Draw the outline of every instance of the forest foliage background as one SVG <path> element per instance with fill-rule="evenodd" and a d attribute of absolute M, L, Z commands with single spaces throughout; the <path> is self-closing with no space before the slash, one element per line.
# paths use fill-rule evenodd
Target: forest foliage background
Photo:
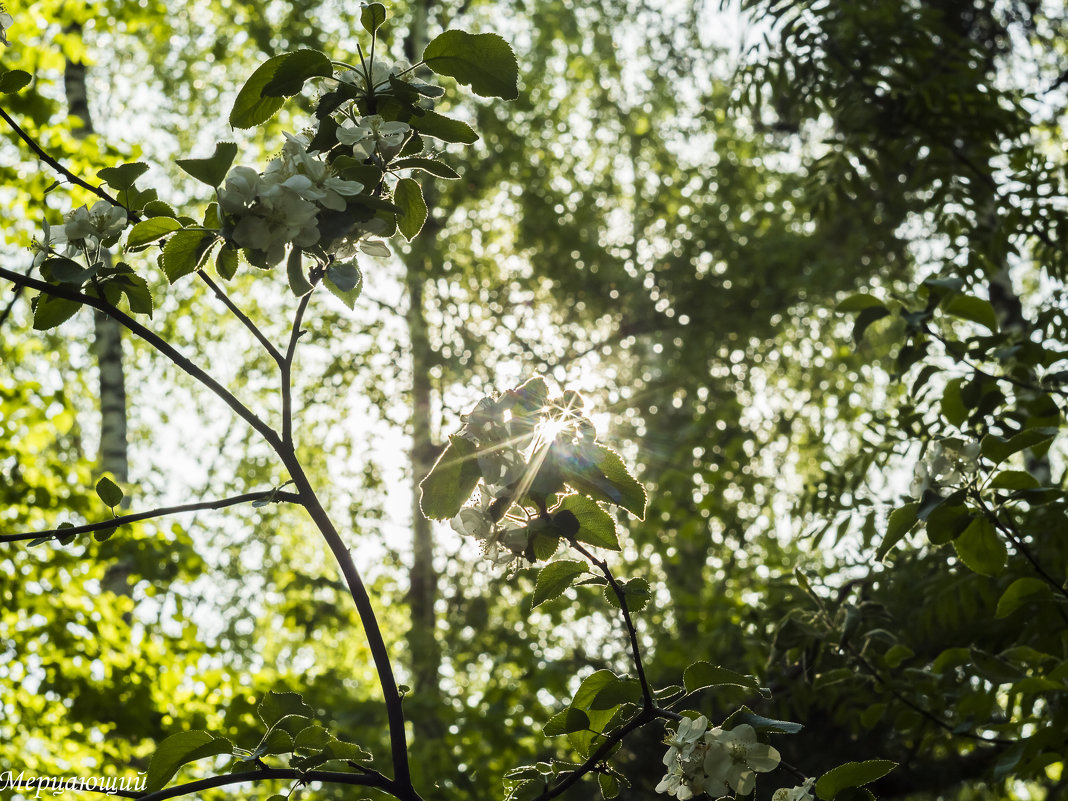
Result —
<path fill-rule="evenodd" d="M 1067 33 L 1064 5 L 1036 0 L 878 0 L 866 3 L 748 1 L 722 9 L 711 3 L 562 0 L 391 5 L 390 56 L 410 60 L 420 36 L 452 27 L 498 31 L 518 53 L 521 93 L 513 104 L 461 100 L 447 110 L 481 132 L 473 147 L 441 149 L 461 178 L 426 191 L 431 213 L 422 234 L 389 259 L 360 258 L 366 287 L 354 310 L 326 296 L 308 317 L 295 393 L 303 458 L 366 576 L 408 695 L 414 778 L 429 798 L 497 798 L 508 769 L 568 750 L 540 733 L 590 669 L 628 670 L 627 641 L 610 605 L 579 603 L 580 587 L 530 612 L 531 578 L 482 561 L 477 546 L 418 514 L 417 484 L 475 400 L 538 373 L 583 393 L 605 440 L 622 452 L 650 493 L 646 520 L 625 523 L 617 569 L 654 587 L 638 626 L 652 684 L 674 685 L 694 657 L 760 678 L 771 698 L 733 686 L 702 693 L 695 708 L 717 721 L 743 703 L 763 716 L 804 723 L 802 734 L 775 742 L 785 759 L 813 777 L 847 760 L 892 759 L 900 767 L 871 787 L 881 798 L 1062 798 L 1068 721 L 1068 535 L 1061 431 L 1068 378 L 1065 298 Z M 299 511 L 269 504 L 131 525 L 105 541 L 0 545 L 0 767 L 57 775 L 146 766 L 156 743 L 177 730 L 206 729 L 252 745 L 260 735 L 255 706 L 267 691 L 297 691 L 331 725 L 377 754 L 386 742 L 373 668 L 336 568 Z M 151 164 L 151 184 L 176 204 L 205 200 L 171 157 L 206 154 L 218 140 L 237 140 L 245 164 L 270 155 L 313 99 L 304 95 L 254 132 L 230 131 L 225 116 L 246 76 L 269 55 L 304 48 L 353 52 L 360 7 L 336 2 L 216 0 L 193 4 L 47 1 L 9 6 L 14 21 L 0 64 L 32 73 L 33 82 L 0 105 L 77 175 L 137 159 Z M 0 535 L 103 519 L 111 513 L 96 495 L 101 407 L 88 309 L 51 331 L 34 331 L 29 295 L 5 290 L 0 301 Z M 124 367 L 129 449 L 124 487 L 135 510 L 240 494 L 283 485 L 286 471 L 208 396 L 149 349 L 126 341 Z M 272 367 L 253 340 L 197 282 L 169 285 L 158 276 L 151 326 L 258 408 L 269 409 Z M 43 222 L 93 198 L 63 185 L 4 127 L 0 144 L 6 266 L 25 273 Z M 661 775 L 662 725 L 638 730 L 615 759 L 632 783 L 621 798 L 650 798 Z M 276 342 L 286 337 L 285 293 L 255 287 L 247 270 L 233 279 L 256 323 Z M 64 82 L 84 62 L 92 136 Z M 758 798 L 796 780 L 762 776 Z M 747 30 L 745 48 L 723 31 Z"/>

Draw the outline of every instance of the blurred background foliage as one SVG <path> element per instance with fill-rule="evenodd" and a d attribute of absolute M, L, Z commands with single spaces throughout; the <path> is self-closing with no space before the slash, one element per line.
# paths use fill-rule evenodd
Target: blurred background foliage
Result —
<path fill-rule="evenodd" d="M 891 758 L 903 766 L 874 787 L 883 798 L 1055 798 L 1063 796 L 1068 649 L 1065 597 L 1052 587 L 1068 578 L 1063 453 L 1056 439 L 1010 457 L 1028 497 L 912 495 L 912 466 L 941 437 L 975 440 L 1061 426 L 1064 401 L 1065 137 L 1068 55 L 1064 5 L 1036 0 L 878 0 L 866 3 L 752 0 L 730 5 L 644 0 L 475 0 L 392 5 L 389 56 L 398 61 L 441 28 L 499 31 L 518 52 L 522 95 L 512 104 L 457 104 L 482 135 L 476 146 L 445 153 L 463 178 L 439 189 L 425 233 L 393 260 L 363 263 L 367 286 L 354 314 L 327 297 L 312 303 L 299 378 L 302 453 L 366 574 L 408 695 L 416 784 L 428 798 L 496 798 L 509 767 L 549 755 L 570 756 L 539 730 L 592 668 L 628 669 L 626 639 L 610 608 L 591 615 L 568 595 L 529 614 L 528 575 L 504 576 L 450 530 L 413 519 L 413 487 L 475 399 L 539 372 L 584 394 L 607 440 L 636 464 L 652 498 L 645 522 L 626 521 L 620 574 L 647 577 L 657 589 L 639 624 L 652 682 L 669 686 L 696 657 L 759 676 L 775 693 L 771 701 L 720 688 L 697 703 L 715 721 L 743 702 L 761 714 L 804 722 L 805 732 L 775 745 L 808 776 L 850 759 Z M 253 707 L 267 689 L 299 691 L 339 733 L 384 756 L 386 739 L 372 671 L 355 616 L 325 550 L 297 511 L 269 505 L 130 527 L 106 542 L 5 546 L 0 554 L 0 766 L 67 775 L 144 770 L 155 741 L 183 728 L 206 728 L 251 748 L 260 737 Z M 83 177 L 118 161 L 147 160 L 159 195 L 197 217 L 208 199 L 173 167 L 174 154 L 204 156 L 218 139 L 239 141 L 238 163 L 262 163 L 313 104 L 299 97 L 268 127 L 232 133 L 224 120 L 243 78 L 268 55 L 307 46 L 352 59 L 360 9 L 351 3 L 226 0 L 188 4 L 47 1 L 8 7 L 15 19 L 2 64 L 33 72 L 35 83 L 3 105 L 53 155 Z M 87 314 L 46 335 L 31 331 L 29 304 L 5 292 L 0 383 L 2 534 L 102 518 L 108 512 L 93 496 L 98 425 Z M 126 341 L 133 508 L 213 498 L 281 485 L 286 475 L 223 409 L 142 345 Z M 169 288 L 159 278 L 152 326 L 268 416 L 274 407 L 272 365 L 195 281 Z M 0 144 L 7 260 L 24 270 L 32 237 L 88 196 L 61 186 L 5 129 Z M 985 575 L 962 565 L 957 539 L 987 499 L 1007 529 L 1004 566 Z M 280 275 L 243 272 L 230 290 L 276 342 L 284 335 L 289 297 Z M 660 727 L 642 729 L 617 757 L 634 786 L 622 798 L 649 798 L 660 775 Z M 96 135 L 77 139 L 62 85 L 67 61 L 85 61 Z M 1001 593 L 1039 564 L 1052 580 L 1046 596 L 995 619 Z M 912 499 L 921 528 L 881 562 L 876 556 L 899 507 Z M 990 305 L 993 327 L 945 310 L 964 294 Z M 839 300 L 862 292 L 860 316 L 834 313 Z M 777 774 L 762 779 L 759 796 L 795 781 Z"/>

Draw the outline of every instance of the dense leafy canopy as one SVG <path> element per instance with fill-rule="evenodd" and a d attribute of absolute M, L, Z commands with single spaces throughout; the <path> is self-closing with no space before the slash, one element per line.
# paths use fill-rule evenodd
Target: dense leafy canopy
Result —
<path fill-rule="evenodd" d="M 482 3 L 341 9 L 323 2 L 209 2 L 184 15 L 161 3 L 48 2 L 13 13 L 0 63 L 10 248 L 41 242 L 34 257 L 13 249 L 1 275 L 19 288 L 1 303 L 0 467 L 3 471 L 0 768 L 43 775 L 137 774 L 153 789 L 219 773 L 258 772 L 282 790 L 302 771 L 347 771 L 315 792 L 425 798 L 588 796 L 643 798 L 693 787 L 789 798 L 1056 797 L 1068 748 L 1068 529 L 1061 430 L 1068 383 L 1065 304 L 1065 13 L 1054 4 L 1015 2 L 740 3 L 757 35 L 736 60 L 708 40 L 712 9 L 622 2 Z M 138 436 L 133 486 L 96 470 L 85 304 L 159 337 L 135 347 L 130 412 Z M 102 134 L 78 137 L 61 99 L 63 64 L 88 60 Z M 114 100 L 100 88 L 149 52 L 160 139 L 125 130 L 149 103 L 119 79 Z M 135 514 L 170 504 L 197 507 L 175 519 Z M 264 788 L 241 783 L 212 792 L 261 797 Z M 351 581 L 358 562 L 376 625 Z M 407 431 L 414 442 L 405 467 L 394 444 Z M 421 516 L 453 522 L 420 538 Z M 382 532 L 415 530 L 413 549 Z"/>

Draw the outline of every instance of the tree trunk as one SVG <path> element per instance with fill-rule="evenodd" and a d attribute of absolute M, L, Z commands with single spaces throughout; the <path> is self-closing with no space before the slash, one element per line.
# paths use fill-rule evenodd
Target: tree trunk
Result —
<path fill-rule="evenodd" d="M 101 415 L 100 438 L 98 457 L 101 469 L 112 474 L 119 482 L 127 482 L 129 478 L 125 381 L 122 353 L 122 327 L 109 317 L 96 311 L 94 330 L 94 349 L 98 365 Z M 77 137 L 86 137 L 94 132 L 89 108 L 86 82 L 87 70 L 84 64 L 68 60 L 64 77 L 66 95 L 70 113 L 81 120 L 83 126 L 74 132 Z M 110 262 L 110 254 L 105 254 L 105 261 Z"/>
<path fill-rule="evenodd" d="M 415 695 L 413 700 L 419 714 L 413 715 L 414 741 L 422 746 L 441 737 L 439 677 L 442 652 L 436 636 L 435 602 L 438 594 L 438 580 L 433 563 L 433 545 L 431 523 L 421 515 L 419 482 L 432 468 L 437 449 L 432 439 L 430 422 L 431 404 L 430 369 L 435 358 L 427 334 L 423 288 L 430 272 L 432 254 L 435 249 L 432 198 L 427 196 L 428 206 L 431 211 L 423 231 L 410 249 L 406 266 L 406 285 L 409 302 L 407 317 L 411 354 L 412 442 L 411 457 L 412 476 L 413 561 L 410 573 L 409 602 L 412 620 L 408 638 Z M 426 44 L 427 14 L 432 0 L 425 0 L 414 5 L 409 35 L 405 42 L 405 54 L 410 63 L 416 63 Z"/>

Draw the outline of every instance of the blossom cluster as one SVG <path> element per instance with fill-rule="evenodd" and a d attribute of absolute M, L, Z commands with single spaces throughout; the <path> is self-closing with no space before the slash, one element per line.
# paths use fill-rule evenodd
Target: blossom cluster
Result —
<path fill-rule="evenodd" d="M 684 801 L 705 792 L 714 799 L 732 792 L 747 796 L 755 788 L 756 774 L 773 770 L 779 765 L 780 756 L 776 749 L 758 742 L 754 728 L 747 724 L 741 724 L 729 730 L 718 727 L 708 728 L 707 717 L 681 719 L 675 733 L 666 740 L 669 747 L 663 761 L 668 770 L 655 789 Z"/>
<path fill-rule="evenodd" d="M 359 250 L 373 256 L 389 256 L 389 251 L 383 242 L 366 238 L 385 231 L 384 222 L 374 219 L 345 226 L 342 234 L 325 234 L 321 225 L 325 213 L 346 211 L 346 198 L 360 194 L 365 188 L 359 181 L 346 180 L 335 174 L 321 152 L 312 149 L 306 137 L 286 134 L 287 141 L 279 157 L 271 161 L 261 174 L 246 165 L 233 168 L 218 191 L 219 205 L 226 218 L 230 236 L 237 246 L 263 253 L 269 265 L 280 261 L 289 245 L 303 248 L 320 247 L 338 259 L 349 259 Z M 353 158 L 384 165 L 401 151 L 411 131 L 408 123 L 386 120 L 380 115 L 352 116 L 351 112 L 340 120 L 335 135 L 338 143 L 351 149 Z M 374 63 L 365 72 L 349 70 L 339 74 L 338 79 L 371 94 L 388 90 L 390 77 L 404 74 L 404 68 Z"/>
<path fill-rule="evenodd" d="M 515 485 L 529 469 L 523 451 L 532 441 L 532 427 L 528 418 L 510 413 L 515 401 L 509 394 L 501 398 L 491 396 L 481 399 L 472 411 L 463 417 L 465 425 L 458 435 L 475 445 L 480 470 L 485 480 L 480 486 L 477 505 L 462 508 L 451 522 L 452 528 L 462 535 L 472 536 L 480 542 L 486 558 L 496 563 L 511 561 L 524 552 L 528 537 L 521 527 L 498 523 L 505 510 L 494 513 L 496 507 L 502 504 L 510 507 Z"/>
<path fill-rule="evenodd" d="M 9 45 L 10 43 L 7 38 L 7 29 L 10 28 L 13 23 L 13 17 L 7 11 L 5 6 L 0 2 L 0 42 L 4 45 Z"/>
<path fill-rule="evenodd" d="M 306 248 L 322 244 L 318 223 L 322 210 L 345 211 L 346 198 L 361 193 L 364 187 L 360 182 L 345 180 L 334 174 L 328 164 L 313 151 L 309 151 L 309 141 L 303 136 L 286 134 L 287 140 L 279 157 L 272 160 L 261 174 L 246 166 L 233 167 L 217 191 L 220 208 L 231 227 L 230 236 L 238 246 L 265 253 L 269 264 L 280 261 L 288 244 Z"/>
<path fill-rule="evenodd" d="M 126 210 L 101 199 L 90 208 L 83 206 L 68 212 L 61 227 L 50 227 L 47 221 L 44 222 L 45 240 L 34 243 L 35 254 L 33 265 L 36 269 L 51 255 L 60 254 L 69 257 L 88 252 L 94 261 L 102 241 L 118 235 L 126 226 L 128 221 Z"/>
<path fill-rule="evenodd" d="M 923 459 L 916 464 L 910 490 L 913 497 L 921 498 L 927 490 L 937 492 L 944 487 L 955 487 L 961 484 L 967 476 L 972 475 L 977 471 L 980 447 L 978 442 L 965 443 L 955 438 L 935 442 L 929 447 Z"/>

